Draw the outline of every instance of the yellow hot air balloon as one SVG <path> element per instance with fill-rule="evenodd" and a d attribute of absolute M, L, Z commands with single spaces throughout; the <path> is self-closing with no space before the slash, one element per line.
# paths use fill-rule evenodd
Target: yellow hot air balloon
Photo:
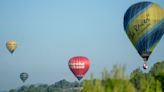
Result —
<path fill-rule="evenodd" d="M 8 52 L 12 53 L 16 50 L 17 46 L 17 45 L 16 41 L 12 40 L 8 41 L 6 44 L 6 48 L 10 51 Z"/>
<path fill-rule="evenodd" d="M 164 10 L 157 4 L 152 2 L 146 1 L 142 1 L 144 2 L 140 2 L 133 5 L 127 10 L 124 16 L 124 25 L 125 31 L 130 40 L 138 52 L 141 57 L 142 57 L 146 64 L 147 60 L 148 62 L 149 57 L 154 50 L 157 45 L 162 37 L 164 33 Z M 145 63 L 144 65 L 144 69 L 146 69 L 148 67 Z"/>

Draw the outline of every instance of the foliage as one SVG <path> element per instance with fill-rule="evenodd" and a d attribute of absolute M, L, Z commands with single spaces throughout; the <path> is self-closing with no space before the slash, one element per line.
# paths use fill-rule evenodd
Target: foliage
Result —
<path fill-rule="evenodd" d="M 107 69 L 104 69 L 102 73 L 102 78 L 100 79 L 95 79 L 92 73 L 89 80 L 83 80 L 81 84 L 80 85 L 77 81 L 73 82 L 69 82 L 65 80 L 62 80 L 55 83 L 51 85 L 42 84 L 38 85 L 23 86 L 17 89 L 12 89 L 8 91 L 11 92 L 164 92 L 164 60 L 163 62 L 159 62 L 155 64 L 154 65 L 150 70 L 148 73 L 144 73 L 140 68 L 135 69 L 129 76 L 126 74 L 125 73 L 125 66 L 121 65 L 114 65 L 112 71 L 108 72 Z"/>
<path fill-rule="evenodd" d="M 83 90 L 82 92 L 164 92 L 164 61 L 163 61 L 155 64 L 154 65 L 148 73 L 143 73 L 141 69 L 139 68 L 138 68 L 131 73 L 130 78 L 125 74 L 125 66 L 117 65 L 114 66 L 112 71 L 109 73 L 105 68 L 102 74 L 102 80 L 93 80 L 93 78 L 87 81 L 84 81 Z M 93 84 L 96 82 L 94 81 L 99 81 L 99 85 Z M 93 90 L 95 91 L 92 91 Z"/>
<path fill-rule="evenodd" d="M 110 74 L 105 68 L 104 71 L 102 73 L 102 80 L 95 79 L 94 80 L 92 76 L 91 79 L 87 81 L 84 81 L 83 85 L 83 89 L 82 92 L 135 92 L 135 89 L 132 84 L 128 79 L 126 75 L 125 74 L 125 67 L 120 65 L 115 65 L 113 68 L 113 69 Z"/>

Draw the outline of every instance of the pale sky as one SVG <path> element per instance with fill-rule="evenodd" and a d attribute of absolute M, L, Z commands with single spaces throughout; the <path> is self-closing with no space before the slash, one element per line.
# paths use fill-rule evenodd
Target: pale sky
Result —
<path fill-rule="evenodd" d="M 100 78 L 102 70 L 106 68 L 110 71 L 115 64 L 126 64 L 127 73 L 131 72 L 138 67 L 142 68 L 143 61 L 129 40 L 124 31 L 123 24 L 123 20 L 124 14 L 128 8 L 133 4 L 142 0 L 74 0 L 18 0 L 0 0 L 0 90 L 6 90 L 19 87 L 23 85 L 33 84 L 44 83 L 48 84 L 52 84 L 62 79 L 65 79 L 69 81 L 77 81 L 77 80 L 69 69 L 68 66 L 68 60 L 73 56 L 85 56 L 89 58 L 91 62 L 91 66 L 85 77 L 82 79 L 88 79 L 92 72 L 96 78 Z M 158 61 L 164 60 L 164 38 L 162 38 L 160 42 L 151 55 L 148 62 L 149 67 L 153 67 L 151 66 Z M 12 56 L 9 52 L 5 46 L 7 41 L 12 39 L 17 40 L 18 47 Z M 29 79 L 23 84 L 19 78 L 19 74 L 22 72 L 27 72 L 29 75 Z M 164 0 L 149 0 L 159 4 L 164 8 Z"/>

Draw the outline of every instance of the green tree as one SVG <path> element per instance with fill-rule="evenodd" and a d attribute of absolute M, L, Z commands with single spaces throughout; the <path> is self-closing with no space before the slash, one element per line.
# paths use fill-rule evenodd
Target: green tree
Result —
<path fill-rule="evenodd" d="M 155 64 L 154 65 L 151 69 L 149 73 L 153 75 L 156 81 L 156 86 L 159 90 L 159 87 L 157 87 L 158 84 L 160 87 L 160 84 L 163 92 L 164 92 L 164 61 L 161 62 L 158 62 Z"/>
<path fill-rule="evenodd" d="M 91 74 L 90 80 L 84 80 L 82 84 L 83 84 L 83 87 L 82 92 L 104 92 L 104 88 L 102 84 L 102 81 L 97 79 L 94 79 L 93 74 Z"/>
<path fill-rule="evenodd" d="M 128 76 L 125 74 L 125 66 L 123 65 L 115 65 L 112 70 L 110 74 L 108 73 L 107 72 L 105 76 L 109 76 L 110 77 L 105 77 L 108 79 L 103 79 L 105 86 L 104 84 L 105 88 L 105 92 L 135 92 L 135 89 L 132 84 L 129 80 Z"/>
<path fill-rule="evenodd" d="M 104 71 L 102 73 L 102 78 L 101 80 L 95 79 L 93 78 L 93 74 L 91 74 L 91 76 L 90 80 L 85 80 L 83 84 L 83 88 L 82 92 L 136 92 L 135 89 L 132 84 L 129 80 L 129 79 L 125 73 L 125 66 L 120 65 L 116 65 L 112 68 L 114 69 L 109 73 L 105 68 Z"/>

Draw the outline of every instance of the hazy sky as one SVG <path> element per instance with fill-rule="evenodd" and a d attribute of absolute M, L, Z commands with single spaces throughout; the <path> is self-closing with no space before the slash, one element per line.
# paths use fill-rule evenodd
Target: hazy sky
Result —
<path fill-rule="evenodd" d="M 123 20 L 124 14 L 128 7 L 137 2 L 142 0 L 48 0 L 0 0 L 0 90 L 4 90 L 18 87 L 24 84 L 19 80 L 19 75 L 21 72 L 25 72 L 29 73 L 29 78 L 24 85 L 31 84 L 44 83 L 51 84 L 59 80 L 64 79 L 71 81 L 77 80 L 69 69 L 68 66 L 68 61 L 70 57 L 79 55 L 85 56 L 89 58 L 91 62 L 91 66 L 87 74 L 83 79 L 89 79 L 90 73 L 94 73 L 96 78 L 100 78 L 102 70 L 106 68 L 110 71 L 114 64 L 126 64 L 127 73 L 129 73 L 133 70 L 139 67 L 141 68 L 143 64 L 142 59 L 134 48 L 126 35 L 124 31 L 123 24 Z M 149 59 L 148 65 L 151 66 L 158 61 L 164 60 L 164 38 L 162 38 L 160 42 L 154 51 Z M 5 47 L 6 41 L 11 39 L 17 40 L 18 47 L 12 56 Z M 164 8 L 164 0 L 149 0 L 160 4 Z"/>

